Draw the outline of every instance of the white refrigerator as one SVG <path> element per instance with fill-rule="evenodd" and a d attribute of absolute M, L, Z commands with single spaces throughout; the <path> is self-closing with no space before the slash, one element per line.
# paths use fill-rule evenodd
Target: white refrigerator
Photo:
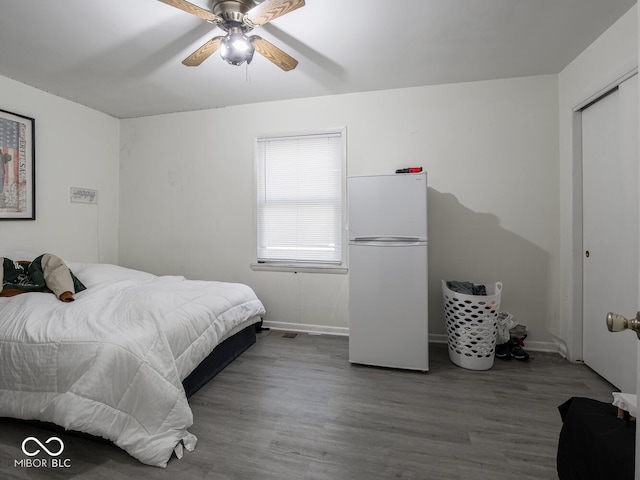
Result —
<path fill-rule="evenodd" d="M 424 371 L 429 370 L 427 276 L 428 261 L 427 248 L 427 172 L 416 174 L 401 174 L 347 177 L 349 248 L 348 252 L 349 270 L 349 359 L 351 363 Z"/>

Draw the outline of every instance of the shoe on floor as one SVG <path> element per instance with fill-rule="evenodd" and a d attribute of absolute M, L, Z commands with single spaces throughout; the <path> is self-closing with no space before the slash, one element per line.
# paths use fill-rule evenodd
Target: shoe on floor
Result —
<path fill-rule="evenodd" d="M 529 359 L 530 355 L 518 344 L 517 343 L 513 343 L 511 348 L 511 352 L 510 352 L 513 357 L 519 360 L 525 361 Z"/>
<path fill-rule="evenodd" d="M 512 355 L 511 352 L 511 342 L 505 342 L 507 343 L 500 344 L 496 346 L 495 354 L 496 358 L 505 359 L 510 359 Z"/>

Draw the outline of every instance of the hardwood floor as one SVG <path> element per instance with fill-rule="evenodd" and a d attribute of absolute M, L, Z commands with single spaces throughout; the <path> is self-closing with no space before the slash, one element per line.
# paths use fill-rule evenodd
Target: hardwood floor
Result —
<path fill-rule="evenodd" d="M 298 334 L 293 339 L 278 331 L 260 333 L 257 343 L 189 400 L 195 417 L 191 430 L 198 438 L 198 446 L 181 460 L 173 458 L 166 469 L 142 465 L 115 446 L 63 433 L 66 449 L 63 455 L 70 459 L 70 468 L 15 468 L 13 459 L 22 458 L 21 443 L 28 436 L 47 435 L 33 426 L 0 418 L 0 479 L 125 479 L 290 480 L 369 480 L 397 478 L 443 480 L 557 479 L 555 459 L 561 420 L 557 407 L 572 396 L 583 396 L 610 402 L 613 387 L 585 366 L 570 363 L 556 355 L 535 353 L 529 362 L 497 360 L 490 371 L 471 371 L 455 366 L 448 359 L 446 345 L 431 344 L 429 373 L 422 373 L 349 365 L 347 337 Z"/>

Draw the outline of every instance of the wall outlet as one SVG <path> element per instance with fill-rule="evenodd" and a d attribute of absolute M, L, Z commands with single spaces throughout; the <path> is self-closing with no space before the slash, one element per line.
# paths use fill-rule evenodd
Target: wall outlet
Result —
<path fill-rule="evenodd" d="M 97 204 L 97 190 L 93 189 L 84 188 L 76 187 L 70 187 L 70 202 L 77 203 Z"/>

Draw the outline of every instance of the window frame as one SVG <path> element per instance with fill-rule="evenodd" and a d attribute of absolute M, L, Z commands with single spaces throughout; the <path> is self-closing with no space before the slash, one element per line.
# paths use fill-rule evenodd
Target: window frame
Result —
<path fill-rule="evenodd" d="M 292 132 L 255 135 L 253 143 L 253 160 L 254 164 L 253 181 L 253 255 L 254 261 L 250 264 L 250 268 L 255 271 L 265 271 L 319 273 L 332 273 L 347 274 L 347 251 L 348 247 L 346 231 L 347 227 L 346 210 L 346 127 L 332 128 Z M 334 135 L 340 135 L 341 143 L 341 171 L 340 175 L 341 193 L 341 227 L 340 231 L 341 249 L 340 263 L 330 264 L 326 263 L 274 261 L 258 262 L 258 195 L 259 171 L 258 145 L 261 140 L 272 138 L 277 138 Z"/>

